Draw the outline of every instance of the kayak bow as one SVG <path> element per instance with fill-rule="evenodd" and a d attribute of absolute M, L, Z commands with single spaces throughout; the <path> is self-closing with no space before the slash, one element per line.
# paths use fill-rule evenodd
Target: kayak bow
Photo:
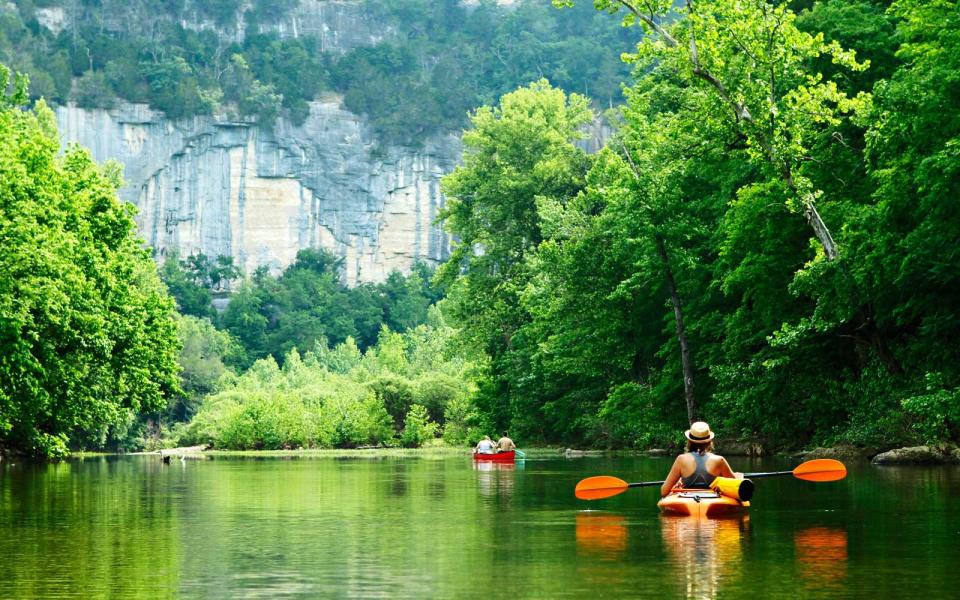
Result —
<path fill-rule="evenodd" d="M 664 515 L 687 516 L 704 518 L 725 517 L 735 515 L 746 511 L 750 504 L 709 490 L 677 490 L 662 498 L 658 503 L 658 507 Z"/>

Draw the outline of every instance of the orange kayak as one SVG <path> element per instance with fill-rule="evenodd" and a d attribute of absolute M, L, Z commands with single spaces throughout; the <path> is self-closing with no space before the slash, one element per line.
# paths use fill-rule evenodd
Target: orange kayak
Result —
<path fill-rule="evenodd" d="M 746 511 L 750 503 L 726 496 L 721 495 L 711 490 L 677 490 L 662 498 L 658 503 L 658 507 L 664 514 L 671 515 L 708 518 L 732 516 Z"/>

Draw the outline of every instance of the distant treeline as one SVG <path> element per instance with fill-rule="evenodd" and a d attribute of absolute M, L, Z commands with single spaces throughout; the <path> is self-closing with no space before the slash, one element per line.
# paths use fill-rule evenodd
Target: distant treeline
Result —
<path fill-rule="evenodd" d="M 161 278 L 174 298 L 181 313 L 207 319 L 235 337 L 242 347 L 242 357 L 237 359 L 237 366 L 247 366 L 257 359 L 271 356 L 279 362 L 292 348 L 311 349 L 320 339 L 335 346 L 352 337 L 362 351 L 374 345 L 383 326 L 395 332 L 403 332 L 426 322 L 429 307 L 443 296 L 442 290 L 432 285 L 433 270 L 421 262 L 415 263 L 409 276 L 394 270 L 383 283 L 347 287 L 342 280 L 343 259 L 323 250 L 304 249 L 298 252 L 295 261 L 277 276 L 270 275 L 266 268 L 260 268 L 244 280 L 230 257 L 219 256 L 214 261 L 200 253 L 182 259 L 176 254 L 167 255 L 160 269 Z M 213 305 L 213 292 L 232 280 L 234 284 L 224 313 L 218 314 Z"/>
<path fill-rule="evenodd" d="M 107 0 L 75 2 L 28 0 L 16 3 L 16 10 L 0 7 L 0 61 L 31 76 L 31 96 L 61 103 L 73 100 L 83 107 L 110 107 L 119 98 L 134 102 L 145 102 L 174 118 L 224 111 L 268 125 L 282 113 L 298 124 L 308 116 L 308 102 L 324 92 L 341 94 L 348 109 L 367 116 L 386 141 L 411 142 L 440 130 L 460 130 L 468 111 L 524 83 L 545 76 L 564 88 L 586 93 L 607 105 L 620 99 L 620 84 L 630 71 L 618 58 L 620 49 L 628 46 L 632 34 L 614 26 L 587 6 L 564 12 L 553 10 L 548 3 L 525 0 L 508 7 L 485 1 L 470 7 L 459 0 L 406 0 L 370 1 L 360 7 L 373 31 L 390 32 L 375 46 L 355 48 L 342 55 L 323 51 L 320 39 L 309 36 L 282 39 L 275 33 L 256 33 L 258 24 L 271 24 L 289 15 L 299 0 L 203 0 L 177 1 L 133 0 L 134 8 L 150 27 L 116 31 L 103 27 L 109 16 L 131 10 L 129 1 Z M 55 6 L 64 10 L 63 28 L 56 36 L 38 22 L 36 9 Z M 196 16 L 213 21 L 225 34 L 184 28 L 181 23 Z M 247 23 L 248 33 L 240 44 L 228 41 L 239 20 Z"/>

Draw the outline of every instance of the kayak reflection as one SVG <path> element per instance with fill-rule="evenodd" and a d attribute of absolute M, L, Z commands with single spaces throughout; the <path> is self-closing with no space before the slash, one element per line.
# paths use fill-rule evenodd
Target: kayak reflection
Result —
<path fill-rule="evenodd" d="M 680 573 L 685 598 L 712 599 L 717 597 L 723 584 L 740 574 L 744 539 L 749 531 L 749 514 L 720 519 L 706 519 L 666 516 L 661 517 L 661 530 L 665 546 L 676 567 L 675 572 Z"/>
<path fill-rule="evenodd" d="M 598 512 L 586 511 L 576 514 L 576 540 L 578 549 L 608 558 L 619 558 L 627 548 L 628 535 L 626 518 L 622 515 Z"/>
<path fill-rule="evenodd" d="M 841 529 L 819 526 L 809 528 L 796 532 L 794 540 L 798 571 L 806 588 L 810 590 L 828 590 L 842 586 L 847 575 L 847 532 Z"/>

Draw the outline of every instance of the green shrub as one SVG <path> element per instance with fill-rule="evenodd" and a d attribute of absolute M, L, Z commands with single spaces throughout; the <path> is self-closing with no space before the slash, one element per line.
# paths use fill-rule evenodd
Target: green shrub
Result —
<path fill-rule="evenodd" d="M 928 443 L 935 443 L 957 438 L 960 431 L 960 388 L 946 386 L 941 373 L 927 373 L 925 377 L 926 385 L 923 393 L 910 396 L 901 401 L 901 405 L 911 423 L 911 428 L 921 441 Z"/>
<path fill-rule="evenodd" d="M 376 396 L 383 404 L 387 411 L 393 418 L 398 430 L 400 429 L 409 410 L 414 403 L 414 390 L 408 379 L 401 376 L 390 374 L 384 374 L 367 384 Z"/>
<path fill-rule="evenodd" d="M 420 405 L 415 404 L 410 409 L 406 416 L 404 423 L 404 429 L 401 438 L 401 443 L 404 447 L 413 448 L 422 446 L 426 442 L 435 438 L 438 429 L 438 425 L 430 421 L 426 408 Z"/>
<path fill-rule="evenodd" d="M 431 419 L 441 425 L 444 423 L 446 406 L 451 402 L 466 395 L 467 391 L 465 380 L 441 373 L 432 373 L 416 381 L 413 403 L 426 407 Z"/>
<path fill-rule="evenodd" d="M 446 405 L 444 412 L 443 439 L 451 445 L 474 445 L 483 434 L 478 426 L 480 418 L 479 414 L 468 398 L 461 396 L 452 398 Z"/>

